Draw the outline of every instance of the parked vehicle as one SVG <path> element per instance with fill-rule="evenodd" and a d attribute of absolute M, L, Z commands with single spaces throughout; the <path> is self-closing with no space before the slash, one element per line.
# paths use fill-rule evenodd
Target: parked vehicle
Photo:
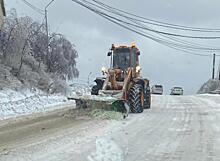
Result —
<path fill-rule="evenodd" d="M 161 85 L 153 85 L 151 89 L 151 93 L 153 94 L 157 94 L 162 95 L 163 93 L 163 86 Z"/>
<path fill-rule="evenodd" d="M 183 88 L 181 87 L 173 87 L 171 90 L 170 96 L 171 95 L 183 95 Z"/>

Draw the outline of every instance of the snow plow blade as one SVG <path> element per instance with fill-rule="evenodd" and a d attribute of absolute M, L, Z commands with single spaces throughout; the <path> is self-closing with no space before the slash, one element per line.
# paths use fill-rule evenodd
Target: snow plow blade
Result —
<path fill-rule="evenodd" d="M 81 96 L 72 96 L 67 98 L 70 100 L 75 100 L 76 104 L 76 108 L 86 108 L 97 109 L 101 109 L 105 110 L 112 111 L 122 112 L 125 119 L 125 117 L 127 117 L 130 110 L 128 104 L 127 105 L 126 101 L 117 99 L 118 98 L 111 97 L 88 95 L 85 95 Z"/>

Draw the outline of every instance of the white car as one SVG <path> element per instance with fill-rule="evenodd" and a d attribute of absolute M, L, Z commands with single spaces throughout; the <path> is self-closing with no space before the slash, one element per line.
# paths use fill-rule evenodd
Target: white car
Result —
<path fill-rule="evenodd" d="M 171 95 L 183 95 L 183 88 L 181 87 L 173 87 L 171 90 L 170 96 Z"/>
<path fill-rule="evenodd" d="M 151 89 L 151 93 L 153 94 L 157 94 L 162 95 L 163 93 L 163 86 L 161 85 L 153 85 Z"/>

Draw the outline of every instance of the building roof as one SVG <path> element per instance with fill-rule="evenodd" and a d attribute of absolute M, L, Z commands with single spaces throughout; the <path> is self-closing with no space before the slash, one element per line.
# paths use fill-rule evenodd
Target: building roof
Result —
<path fill-rule="evenodd" d="M 1 5 L 4 17 L 5 15 L 6 17 L 6 13 L 4 4 L 4 0 L 0 0 Z"/>

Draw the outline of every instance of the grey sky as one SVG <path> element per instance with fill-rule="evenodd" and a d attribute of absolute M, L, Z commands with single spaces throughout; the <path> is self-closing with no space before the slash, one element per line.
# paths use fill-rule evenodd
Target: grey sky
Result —
<path fill-rule="evenodd" d="M 212 59 L 208 57 L 201 57 L 184 54 L 178 51 L 171 49 L 135 34 L 107 21 L 91 12 L 74 3 L 70 0 L 57 0 L 48 8 L 49 16 L 50 32 L 59 32 L 63 34 L 76 45 L 76 48 L 79 53 L 78 65 L 77 66 L 80 71 L 80 77 L 85 79 L 91 71 L 93 77 L 101 75 L 100 69 L 103 65 L 108 66 L 109 62 L 108 58 L 106 54 L 112 43 L 119 44 L 130 44 L 135 41 L 141 52 L 141 58 L 142 74 L 151 80 L 151 84 L 159 83 L 163 85 L 167 93 L 172 86 L 183 86 L 187 94 L 191 94 L 196 92 L 203 82 L 210 78 L 211 74 L 211 67 Z M 220 23 L 219 18 L 220 12 L 219 8 L 220 4 L 220 0 L 148 0 L 142 1 L 144 0 L 102 0 L 106 3 L 118 8 L 149 18 L 177 24 L 192 26 L 215 28 L 220 28 Z M 16 8 L 19 15 L 28 15 L 39 21 L 41 21 L 43 17 L 28 7 L 20 0 L 5 0 L 7 11 L 11 8 Z M 27 0 L 31 3 L 40 8 L 43 8 L 48 2 L 48 0 Z M 208 44 L 209 40 L 201 43 Z M 214 42 L 210 41 L 210 45 L 214 45 Z"/>

